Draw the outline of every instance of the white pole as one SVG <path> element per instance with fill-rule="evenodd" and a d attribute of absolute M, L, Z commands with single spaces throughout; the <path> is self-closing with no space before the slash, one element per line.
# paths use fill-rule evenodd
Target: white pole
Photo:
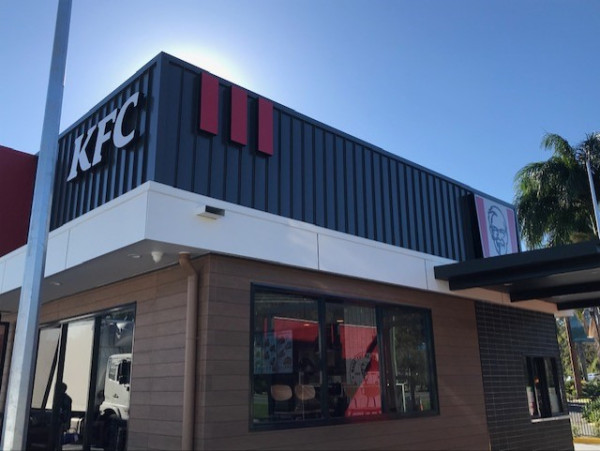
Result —
<path fill-rule="evenodd" d="M 593 205 L 593 209 L 595 217 L 596 225 L 596 233 L 600 239 L 600 216 L 597 199 L 595 191 L 595 187 L 593 179 L 590 159 L 590 155 L 586 153 L 586 167 Z"/>
<path fill-rule="evenodd" d="M 44 120 L 37 169 L 26 255 L 25 268 L 20 298 L 4 415 L 1 450 L 26 450 L 26 443 L 33 382 L 34 361 L 37 349 L 37 345 L 40 302 L 40 290 L 44 272 L 54 177 L 58 148 L 58 137 L 60 121 L 71 9 L 71 0 L 59 0 Z"/>

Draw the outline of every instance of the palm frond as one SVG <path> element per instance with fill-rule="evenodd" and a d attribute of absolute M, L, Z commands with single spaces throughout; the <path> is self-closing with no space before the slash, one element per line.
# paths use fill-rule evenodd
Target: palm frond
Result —
<path fill-rule="evenodd" d="M 517 172 L 514 180 L 515 194 L 514 202 L 517 209 L 517 215 L 522 238 L 529 248 L 534 248 L 571 243 L 594 237 L 594 217 L 586 170 L 581 158 L 583 152 L 593 155 L 597 164 L 596 168 L 600 168 L 600 136 L 596 134 L 588 135 L 584 141 L 574 148 L 558 134 L 546 134 L 542 140 L 542 147 L 553 151 L 552 156 L 546 161 L 530 163 Z M 600 171 L 596 171 L 594 177 L 600 179 Z"/>
<path fill-rule="evenodd" d="M 541 143 L 541 147 L 547 150 L 552 150 L 554 155 L 562 158 L 571 159 L 575 159 L 576 153 L 572 146 L 571 146 L 566 139 L 557 134 L 548 133 L 543 136 Z"/>

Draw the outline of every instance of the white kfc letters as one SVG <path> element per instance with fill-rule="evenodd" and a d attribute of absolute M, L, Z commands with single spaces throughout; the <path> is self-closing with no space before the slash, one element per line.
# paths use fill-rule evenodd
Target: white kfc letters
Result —
<path fill-rule="evenodd" d="M 75 139 L 75 145 L 72 157 L 70 171 L 66 181 L 70 181 L 76 178 L 79 172 L 84 172 L 95 166 L 101 162 L 103 158 L 103 146 L 112 139 L 115 148 L 119 149 L 128 145 L 136 137 L 136 131 L 135 127 L 127 133 L 123 130 L 125 118 L 129 111 L 137 107 L 139 102 L 140 93 L 136 92 L 126 100 L 122 107 L 114 110 L 102 119 L 95 125 Z M 94 143 L 94 151 L 91 164 L 86 150 L 90 148 L 92 140 Z M 111 129 L 108 124 L 113 124 Z"/>

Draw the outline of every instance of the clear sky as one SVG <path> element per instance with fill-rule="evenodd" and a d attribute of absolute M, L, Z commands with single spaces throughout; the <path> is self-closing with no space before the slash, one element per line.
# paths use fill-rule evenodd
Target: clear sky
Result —
<path fill-rule="evenodd" d="M 160 51 L 166 51 L 262 95 L 334 127 L 503 200 L 512 202 L 514 174 L 526 164 L 550 156 L 538 146 L 545 132 L 559 133 L 575 145 L 591 132 L 600 131 L 600 1 L 592 0 L 246 0 L 191 1 L 177 0 L 74 0 L 72 14 L 61 130 L 68 127 Z M 33 154 L 39 150 L 57 4 L 57 0 L 0 0 L 0 144 Z"/>

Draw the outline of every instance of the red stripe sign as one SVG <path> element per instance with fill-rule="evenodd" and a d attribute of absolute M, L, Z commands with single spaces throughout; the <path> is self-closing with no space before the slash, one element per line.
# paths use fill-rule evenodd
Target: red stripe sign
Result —
<path fill-rule="evenodd" d="M 200 88 L 199 117 L 199 129 L 214 135 L 218 135 L 219 125 L 218 121 L 219 115 L 219 102 L 220 84 L 218 78 L 204 71 L 201 75 Z M 244 146 L 248 145 L 248 96 L 246 90 L 232 84 L 230 102 L 230 120 L 229 139 L 233 142 Z M 257 109 L 249 114 L 257 114 L 257 151 L 270 156 L 273 155 L 273 102 L 263 98 L 258 98 Z"/>

